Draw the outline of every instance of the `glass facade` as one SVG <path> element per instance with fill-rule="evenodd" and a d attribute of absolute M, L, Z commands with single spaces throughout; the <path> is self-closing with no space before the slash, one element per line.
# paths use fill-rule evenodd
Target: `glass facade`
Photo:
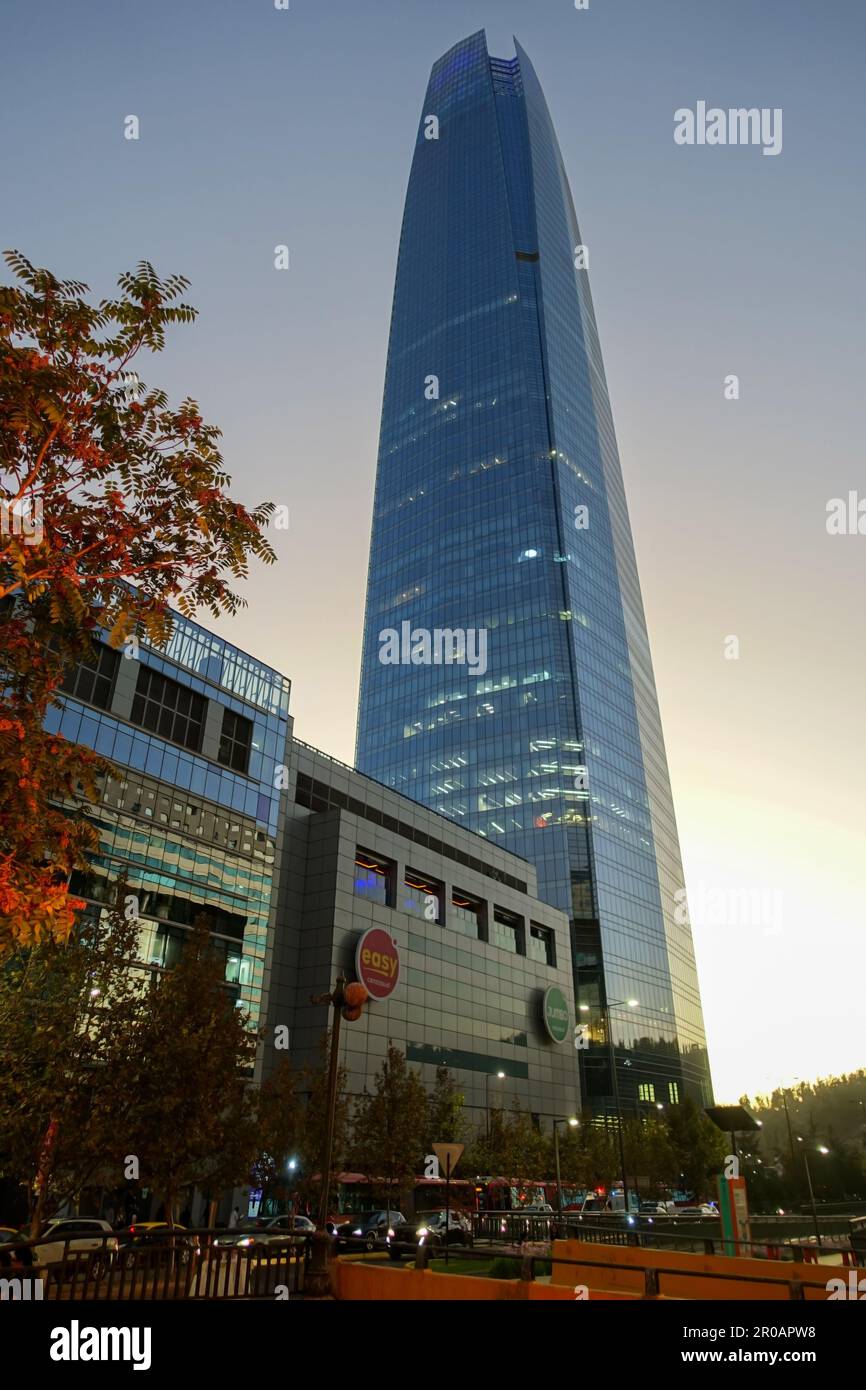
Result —
<path fill-rule="evenodd" d="M 538 865 L 540 896 L 569 914 L 577 1007 L 591 1042 L 581 1056 L 584 1095 L 601 1110 L 612 1104 L 607 1029 L 612 1027 L 622 1099 L 639 1106 L 642 1086 L 678 1084 L 703 1104 L 712 1098 L 690 928 L 675 917 L 675 896 L 683 878 L 664 747 L 621 472 L 581 240 L 564 166 L 540 84 L 520 46 L 513 60 L 490 59 L 482 31 L 449 50 L 433 67 L 421 114 L 401 234 L 385 386 L 368 583 L 357 753 L 359 769 Z"/>
<path fill-rule="evenodd" d="M 215 947 L 226 955 L 226 981 L 255 1024 L 260 1021 L 266 954 L 271 926 L 280 802 L 277 771 L 287 760 L 289 681 L 186 619 L 176 618 L 172 640 L 159 653 L 143 647 L 135 660 L 112 652 L 111 700 L 104 709 L 100 681 L 89 682 L 80 670 L 68 675 L 62 701 L 48 713 L 47 729 L 104 754 L 115 766 L 117 774 L 103 783 L 100 802 L 91 815 L 99 834 L 99 846 L 86 872 L 73 875 L 72 888 L 96 910 L 114 897 L 112 886 L 123 877 L 139 901 L 142 961 L 169 968 L 176 960 L 188 931 L 199 914 L 206 913 Z"/>

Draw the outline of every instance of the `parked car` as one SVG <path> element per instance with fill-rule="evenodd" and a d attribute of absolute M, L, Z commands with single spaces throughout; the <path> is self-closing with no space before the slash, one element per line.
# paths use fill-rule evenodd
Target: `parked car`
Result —
<path fill-rule="evenodd" d="M 410 1222 L 405 1221 L 393 1227 L 393 1234 L 388 1234 L 387 1241 L 390 1259 L 397 1261 L 410 1252 L 404 1247 L 425 1244 L 431 1248 L 441 1248 L 447 1245 L 472 1246 L 474 1238 L 472 1225 L 468 1218 L 459 1212 L 449 1212 L 446 1226 L 446 1212 L 442 1209 Z"/>
<path fill-rule="evenodd" d="M 170 1228 L 167 1222 L 143 1222 L 132 1225 L 119 1235 L 120 1259 L 125 1268 L 143 1267 L 148 1264 L 159 1262 L 165 1254 L 173 1250 L 178 1253 L 178 1262 L 182 1265 L 189 1265 L 201 1252 L 199 1237 L 187 1233 L 185 1226 L 176 1225 Z M 148 1259 L 149 1254 L 153 1256 L 153 1260 Z"/>
<path fill-rule="evenodd" d="M 693 1217 L 695 1216 L 714 1217 L 720 1217 L 719 1210 L 713 1205 L 706 1203 L 701 1203 L 677 1208 L 677 1214 Z"/>
<path fill-rule="evenodd" d="M 0 1226 L 0 1268 L 9 1269 L 13 1264 L 30 1268 L 33 1263 L 33 1252 L 31 1247 L 27 1246 L 13 1248 L 14 1243 L 29 1240 L 28 1233 L 4 1226 Z"/>
<path fill-rule="evenodd" d="M 338 1248 L 363 1249 L 372 1251 L 383 1245 L 397 1227 L 406 1224 L 404 1214 L 394 1210 L 371 1212 L 360 1218 L 337 1225 L 334 1234 Z"/>
<path fill-rule="evenodd" d="M 647 1200 L 641 1202 L 639 1207 L 638 1214 L 641 1219 L 647 1218 L 670 1216 L 676 1214 L 676 1208 L 674 1202 L 659 1200 Z"/>
<path fill-rule="evenodd" d="M 119 1243 L 108 1221 L 96 1218 L 71 1217 L 51 1219 L 46 1225 L 38 1244 L 33 1247 L 34 1261 L 40 1265 L 55 1265 L 69 1258 L 73 1260 L 82 1252 L 93 1252 L 89 1264 L 89 1272 L 96 1273 L 113 1262 L 118 1252 Z"/>
<path fill-rule="evenodd" d="M 301 1244 L 315 1232 L 315 1225 L 308 1217 L 301 1215 L 285 1215 L 268 1219 L 256 1229 L 238 1232 L 239 1238 L 234 1243 L 241 1253 L 251 1254 L 269 1247 L 290 1244 Z M 223 1238 L 218 1238 L 217 1243 L 221 1243 Z M 229 1232 L 226 1236 L 232 1236 L 234 1232 Z"/>

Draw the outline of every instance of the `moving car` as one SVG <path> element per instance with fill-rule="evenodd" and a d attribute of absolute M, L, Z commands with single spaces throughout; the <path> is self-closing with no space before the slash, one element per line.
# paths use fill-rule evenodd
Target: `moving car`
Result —
<path fill-rule="evenodd" d="M 405 1247 L 425 1244 L 432 1249 L 440 1249 L 446 1246 L 472 1246 L 474 1238 L 471 1221 L 459 1212 L 449 1212 L 446 1225 L 446 1212 L 442 1209 L 410 1222 L 405 1221 L 393 1227 L 386 1240 L 391 1260 L 398 1261 L 406 1254 L 412 1253 Z"/>
<path fill-rule="evenodd" d="M 186 1232 L 186 1228 L 177 1224 L 172 1228 L 165 1222 L 137 1222 L 119 1235 L 120 1259 L 125 1268 L 143 1267 L 159 1261 L 172 1250 L 176 1251 L 179 1265 L 187 1265 L 201 1253 L 199 1238 Z"/>
<path fill-rule="evenodd" d="M 284 1246 L 288 1244 L 300 1244 L 308 1239 L 315 1231 L 315 1225 L 308 1217 L 301 1215 L 284 1215 L 267 1220 L 253 1229 L 226 1233 L 226 1237 L 217 1238 L 215 1245 L 234 1244 L 242 1254 L 250 1254 L 272 1246 Z M 229 1239 L 236 1234 L 239 1238 L 233 1241 Z"/>
<path fill-rule="evenodd" d="M 38 1244 L 32 1248 L 35 1263 L 39 1265 L 53 1265 L 69 1260 L 74 1261 L 83 1253 L 90 1253 L 90 1261 L 80 1260 L 82 1269 L 87 1268 L 89 1273 L 95 1274 L 112 1263 L 117 1255 L 119 1243 L 108 1221 L 96 1218 L 71 1217 L 52 1219 L 47 1223 Z"/>
<path fill-rule="evenodd" d="M 382 1246 L 397 1227 L 406 1224 L 404 1216 L 399 1211 L 389 1210 L 371 1212 L 357 1219 L 342 1223 L 335 1228 L 334 1234 L 338 1248 L 361 1249 L 372 1251 Z"/>

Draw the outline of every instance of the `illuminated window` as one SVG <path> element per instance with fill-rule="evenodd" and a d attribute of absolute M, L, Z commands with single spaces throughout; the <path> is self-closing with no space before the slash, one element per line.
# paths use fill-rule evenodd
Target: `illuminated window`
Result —
<path fill-rule="evenodd" d="M 402 909 L 431 922 L 442 923 L 442 905 L 444 898 L 444 889 L 442 884 L 407 867 L 404 877 L 404 891 L 400 905 Z"/>
<path fill-rule="evenodd" d="M 640 1083 L 638 1089 L 638 1097 L 639 1101 L 651 1102 L 655 1102 L 655 1089 L 653 1083 L 647 1082 L 645 1083 Z"/>
<path fill-rule="evenodd" d="M 356 852 L 355 864 L 354 895 L 390 907 L 394 907 L 394 886 L 396 874 L 395 864 L 359 847 Z"/>
<path fill-rule="evenodd" d="M 677 1082 L 668 1082 L 668 1088 L 670 1104 L 679 1104 L 679 1086 Z"/>

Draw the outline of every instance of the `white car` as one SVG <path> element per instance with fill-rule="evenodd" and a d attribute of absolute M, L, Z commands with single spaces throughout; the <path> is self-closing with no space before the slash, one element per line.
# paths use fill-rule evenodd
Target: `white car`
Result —
<path fill-rule="evenodd" d="M 47 1224 L 38 1245 L 33 1248 L 35 1262 L 40 1265 L 50 1265 L 60 1263 L 69 1257 L 73 1260 L 82 1252 L 94 1252 L 91 1261 L 95 1264 L 97 1255 L 102 1252 L 106 1267 L 114 1260 L 118 1250 L 118 1241 L 107 1221 L 94 1218 L 72 1217 L 51 1219 Z M 83 1270 L 87 1262 L 81 1259 L 81 1265 Z"/>

